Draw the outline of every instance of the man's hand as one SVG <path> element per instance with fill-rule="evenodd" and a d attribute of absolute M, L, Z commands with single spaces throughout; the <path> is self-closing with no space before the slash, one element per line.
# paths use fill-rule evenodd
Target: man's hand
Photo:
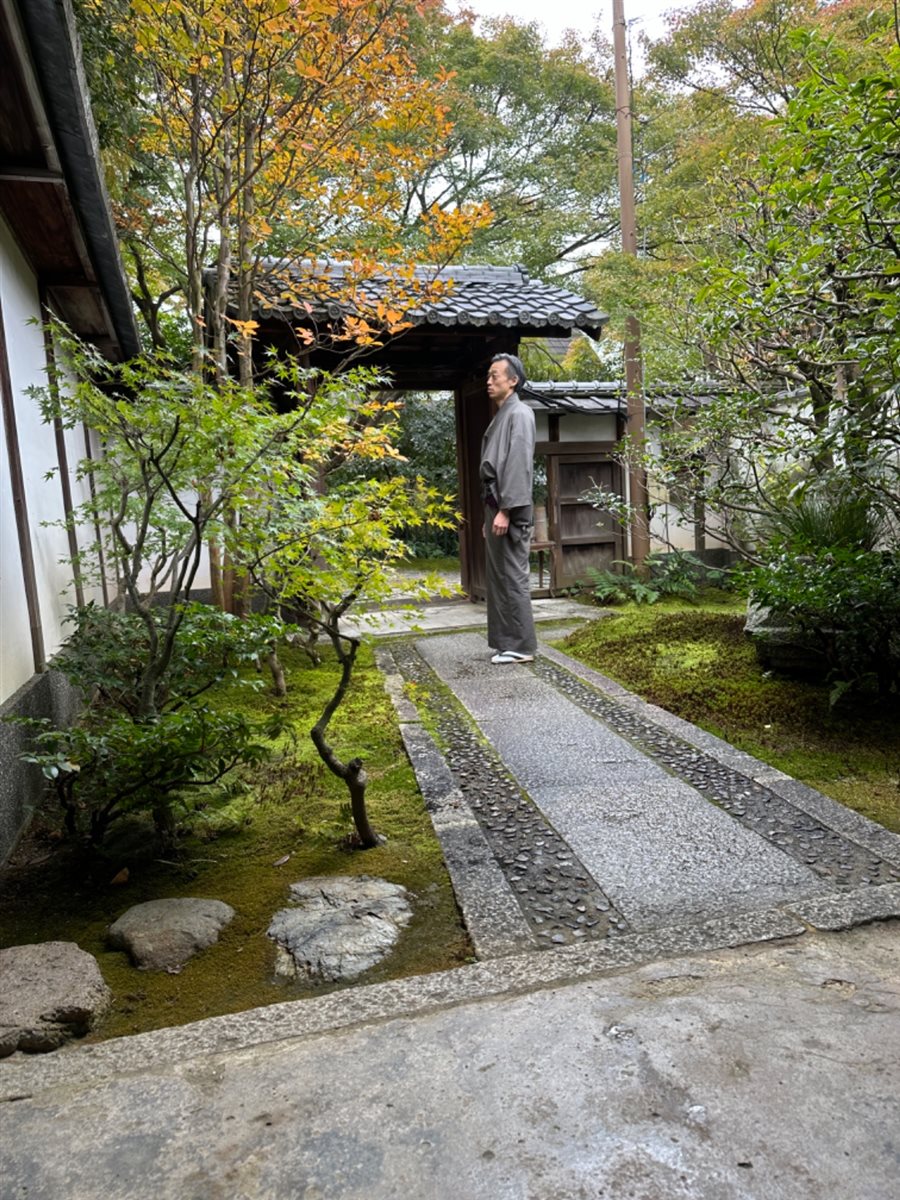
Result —
<path fill-rule="evenodd" d="M 492 533 L 497 536 L 502 536 L 507 534 L 510 522 L 509 513 L 504 510 L 498 510 L 494 517 L 492 525 Z"/>

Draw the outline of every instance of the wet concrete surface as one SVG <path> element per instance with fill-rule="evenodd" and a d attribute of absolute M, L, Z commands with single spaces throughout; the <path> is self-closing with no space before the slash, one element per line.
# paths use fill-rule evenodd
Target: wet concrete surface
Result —
<path fill-rule="evenodd" d="M 4 1166 L 0 1194 L 5 1198 L 93 1200 L 104 1197 L 204 1200 L 245 1197 L 362 1200 L 569 1200 L 573 1198 L 747 1200 L 887 1200 L 896 1195 L 900 1149 L 900 977 L 900 924 L 894 923 L 688 956 L 520 991 L 492 965 L 499 991 L 466 1001 L 454 998 L 452 981 L 443 1001 L 417 1012 L 416 982 L 406 990 L 405 1011 L 322 1031 L 191 1053 L 189 1040 L 172 1059 L 124 1057 L 117 1071 L 107 1043 L 106 1071 L 92 1077 L 82 1049 L 57 1057 L 56 1076 L 0 1106 Z M 554 954 L 536 951 L 530 957 L 547 962 Z"/>

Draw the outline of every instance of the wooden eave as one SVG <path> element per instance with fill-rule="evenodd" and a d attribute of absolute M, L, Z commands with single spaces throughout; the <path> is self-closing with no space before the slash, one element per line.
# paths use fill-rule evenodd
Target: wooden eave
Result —
<path fill-rule="evenodd" d="M 339 325 L 343 310 L 333 304 L 334 313 L 311 294 L 312 303 L 320 308 L 309 317 L 298 305 L 285 309 L 272 304 L 258 304 L 254 315 L 259 324 L 257 344 L 302 354 L 311 365 L 332 371 L 346 368 L 351 353 L 354 361 L 384 371 L 399 390 L 455 390 L 476 374 L 480 375 L 495 352 L 516 352 L 523 337 L 570 337 L 574 328 L 586 328 L 597 337 L 606 318 L 586 300 L 536 281 L 530 281 L 522 268 L 472 267 L 447 268 L 447 273 L 458 271 L 457 290 L 441 297 L 432 305 L 423 304 L 409 313 L 407 328 L 377 345 L 356 348 L 344 341 L 334 350 L 328 349 L 327 338 L 320 338 L 310 352 L 304 346 L 302 330 L 308 328 L 315 334 L 326 333 L 333 320 Z"/>
<path fill-rule="evenodd" d="M 113 360 L 134 355 L 140 347 L 104 187 L 88 101 L 81 76 L 71 8 L 66 0 L 31 0 L 21 6 L 13 0 L 0 0 L 0 175 L 0 212 L 35 276 L 43 298 L 74 331 Z"/>
<path fill-rule="evenodd" d="M 494 353 L 516 351 L 519 339 L 529 334 L 520 327 L 469 327 L 458 325 L 450 327 L 423 325 L 407 329 L 381 346 L 354 349 L 345 345 L 335 351 L 319 347 L 306 356 L 309 365 L 331 371 L 351 365 L 359 365 L 389 373 L 392 386 L 400 390 L 453 391 L 476 371 L 481 371 Z M 305 350 L 284 321 L 262 320 L 257 335 L 257 344 L 301 353 Z"/>

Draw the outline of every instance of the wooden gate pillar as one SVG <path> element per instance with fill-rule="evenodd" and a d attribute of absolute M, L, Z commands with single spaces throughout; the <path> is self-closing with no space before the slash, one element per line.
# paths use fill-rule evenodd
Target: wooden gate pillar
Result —
<path fill-rule="evenodd" d="M 472 600 L 483 600 L 485 595 L 485 562 L 482 529 L 483 521 L 483 508 L 480 491 L 479 469 L 481 440 L 491 417 L 489 401 L 485 389 L 484 374 L 480 371 L 465 379 L 455 390 L 458 482 L 461 519 L 459 538 L 461 582 L 463 589 Z"/>

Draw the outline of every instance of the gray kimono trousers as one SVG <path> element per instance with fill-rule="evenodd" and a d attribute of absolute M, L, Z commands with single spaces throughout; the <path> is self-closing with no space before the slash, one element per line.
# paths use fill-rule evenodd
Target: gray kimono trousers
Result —
<path fill-rule="evenodd" d="M 537 646 L 531 607 L 529 556 L 532 527 L 532 496 L 535 423 L 532 411 L 513 393 L 501 406 L 486 431 L 482 442 L 480 476 L 485 507 L 485 529 L 488 641 L 494 650 L 533 654 Z M 510 525 L 506 536 L 492 534 L 493 518 L 498 508 L 510 512 Z"/>

